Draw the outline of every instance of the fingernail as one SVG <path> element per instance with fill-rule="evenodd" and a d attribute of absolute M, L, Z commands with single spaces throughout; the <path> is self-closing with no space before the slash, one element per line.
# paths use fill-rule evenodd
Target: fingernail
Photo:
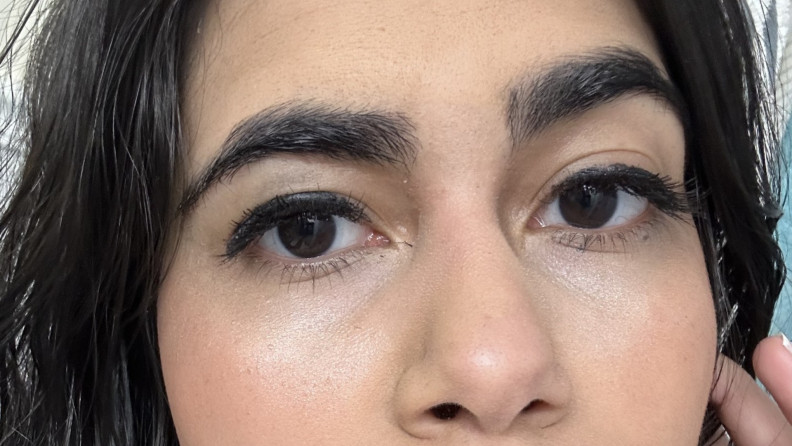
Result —
<path fill-rule="evenodd" d="M 791 353 L 792 353 L 792 342 L 787 338 L 785 334 L 781 334 L 783 346 Z"/>

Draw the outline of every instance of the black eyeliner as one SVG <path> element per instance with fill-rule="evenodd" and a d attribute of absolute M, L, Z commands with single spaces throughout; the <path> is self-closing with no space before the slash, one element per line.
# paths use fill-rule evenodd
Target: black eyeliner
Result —
<path fill-rule="evenodd" d="M 661 176 L 638 167 L 621 164 L 615 164 L 606 166 L 585 168 L 574 173 L 558 184 L 554 186 L 550 195 L 550 201 L 569 191 L 578 189 L 582 186 L 590 186 L 605 192 L 623 191 L 637 197 L 645 198 L 654 207 L 665 214 L 677 219 L 692 212 L 688 195 L 682 183 L 676 182 L 667 176 Z"/>
<path fill-rule="evenodd" d="M 329 192 L 305 192 L 282 196 L 279 196 L 246 212 L 243 218 L 235 227 L 226 245 L 225 257 L 229 259 L 235 257 L 253 243 L 258 237 L 287 220 L 296 216 L 307 214 L 323 216 L 338 216 L 354 222 L 363 221 L 368 221 L 363 204 L 353 198 Z"/>

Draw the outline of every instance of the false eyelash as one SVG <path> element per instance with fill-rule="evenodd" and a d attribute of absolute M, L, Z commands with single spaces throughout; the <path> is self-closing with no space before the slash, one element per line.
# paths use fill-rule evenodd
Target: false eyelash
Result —
<path fill-rule="evenodd" d="M 341 217 L 353 222 L 368 221 L 365 205 L 361 201 L 348 196 L 343 196 L 329 192 L 305 192 L 284 196 L 277 196 L 268 202 L 258 206 L 245 212 L 241 221 L 233 223 L 234 228 L 226 246 L 226 250 L 222 257 L 228 260 L 233 259 L 251 245 L 259 237 L 268 231 L 291 218 L 303 214 L 333 215 Z"/>
<path fill-rule="evenodd" d="M 662 177 L 658 175 L 637 167 L 620 164 L 615 164 L 603 167 L 592 167 L 581 170 L 571 175 L 563 181 L 554 186 L 546 201 L 546 205 L 564 194 L 579 188 L 585 185 L 592 186 L 602 191 L 609 192 L 623 191 L 632 195 L 647 199 L 650 204 L 663 213 L 675 219 L 680 219 L 685 215 L 695 213 L 692 203 L 697 203 L 695 191 L 688 191 L 682 183 L 677 182 L 666 176 Z"/>

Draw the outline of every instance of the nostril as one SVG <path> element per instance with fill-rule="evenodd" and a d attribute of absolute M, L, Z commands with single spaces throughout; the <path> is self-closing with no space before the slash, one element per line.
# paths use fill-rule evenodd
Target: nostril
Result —
<path fill-rule="evenodd" d="M 528 405 L 523 408 L 522 412 L 527 412 L 535 409 L 545 404 L 544 401 L 540 400 L 532 400 Z"/>
<path fill-rule="evenodd" d="M 445 404 L 440 404 L 431 408 L 430 412 L 438 419 L 446 421 L 454 419 L 459 413 L 462 407 L 460 405 L 453 403 L 443 403 Z"/>

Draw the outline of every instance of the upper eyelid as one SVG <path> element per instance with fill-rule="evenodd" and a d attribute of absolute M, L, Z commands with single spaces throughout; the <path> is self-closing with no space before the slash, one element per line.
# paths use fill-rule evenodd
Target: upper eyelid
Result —
<path fill-rule="evenodd" d="M 674 180 L 669 176 L 664 176 L 636 166 L 618 163 L 606 165 L 588 167 L 575 171 L 554 184 L 546 195 L 551 199 L 555 198 L 574 187 L 584 183 L 606 180 L 614 180 L 618 183 L 610 185 L 615 189 L 631 193 L 636 189 L 648 186 L 649 182 L 654 183 L 650 186 L 659 186 L 666 190 L 673 191 L 681 194 L 685 188 L 684 184 Z"/>
<path fill-rule="evenodd" d="M 254 217 L 260 219 L 262 214 L 283 213 L 284 209 L 295 204 L 287 202 L 303 196 L 304 203 L 320 204 L 324 205 L 329 201 L 334 201 L 336 206 L 343 205 L 358 215 L 353 221 L 371 222 L 367 208 L 362 200 L 356 199 L 350 195 L 346 196 L 334 192 L 317 191 L 313 192 L 304 192 L 283 196 L 277 196 L 271 200 L 248 211 L 242 221 L 235 224 L 230 239 L 228 240 L 226 253 L 230 258 L 251 244 L 254 237 L 248 232 L 240 243 L 233 243 L 240 235 L 244 226 L 249 223 Z M 564 192 L 587 181 L 613 178 L 618 180 L 621 176 L 622 184 L 615 187 L 628 191 L 625 187 L 624 177 L 628 174 L 634 175 L 639 174 L 668 186 L 670 180 L 666 177 L 661 177 L 637 166 L 631 166 L 623 164 L 610 164 L 583 168 L 568 174 L 561 180 L 551 187 L 549 192 L 541 193 L 540 203 L 548 204 Z M 270 221 L 262 224 L 259 220 L 259 225 L 256 229 L 256 236 L 260 236 L 263 232 L 274 227 L 279 217 L 275 215 Z M 671 209 L 672 213 L 685 211 L 683 209 Z M 335 214 L 346 218 L 348 215 Z"/>
<path fill-rule="evenodd" d="M 604 182 L 613 181 L 611 185 L 605 185 L 638 197 L 645 198 L 653 209 L 676 220 L 686 220 L 688 215 L 695 215 L 698 211 L 696 188 L 689 190 L 690 183 L 684 183 L 673 180 L 670 176 L 654 173 L 637 165 L 618 163 L 611 163 L 584 167 L 577 169 L 564 169 L 562 178 L 544 187 L 538 194 L 537 207 L 530 210 L 531 219 L 542 213 L 562 195 L 585 183 L 590 182 L 597 186 L 601 186 Z"/>
<path fill-rule="evenodd" d="M 302 204 L 311 211 L 316 212 L 320 212 L 323 210 L 317 204 L 328 206 L 328 198 L 339 207 L 344 206 L 356 213 L 355 220 L 371 221 L 366 214 L 367 207 L 360 201 L 352 198 L 329 192 L 304 192 L 283 196 L 279 195 L 269 201 L 255 207 L 248 211 L 246 216 L 242 221 L 235 225 L 235 231 L 249 219 L 257 215 L 266 214 L 274 214 L 273 221 L 286 217 L 294 215 L 290 212 L 299 212 L 287 208 Z M 326 200 L 323 203 L 322 198 Z M 306 197 L 311 197 L 310 200 Z"/>
<path fill-rule="evenodd" d="M 626 174 L 640 174 L 649 176 L 653 176 L 663 179 L 659 175 L 653 174 L 647 170 L 639 167 L 618 163 L 616 164 L 602 165 L 587 167 L 577 170 L 568 175 L 563 179 L 552 186 L 550 195 L 557 196 L 571 188 L 587 181 L 600 180 L 607 178 L 611 178 L 615 179 Z"/>
<path fill-rule="evenodd" d="M 551 179 L 549 183 L 542 187 L 537 194 L 538 202 L 545 206 L 550 204 L 561 195 L 591 178 L 581 178 L 582 174 L 589 173 L 588 177 L 595 177 L 599 180 L 612 176 L 612 172 L 608 172 L 612 167 L 617 166 L 633 169 L 645 170 L 641 168 L 618 164 L 605 164 L 589 166 L 578 168 L 571 168 L 567 167 L 563 169 Z M 560 177 L 559 180 L 554 178 Z"/>

